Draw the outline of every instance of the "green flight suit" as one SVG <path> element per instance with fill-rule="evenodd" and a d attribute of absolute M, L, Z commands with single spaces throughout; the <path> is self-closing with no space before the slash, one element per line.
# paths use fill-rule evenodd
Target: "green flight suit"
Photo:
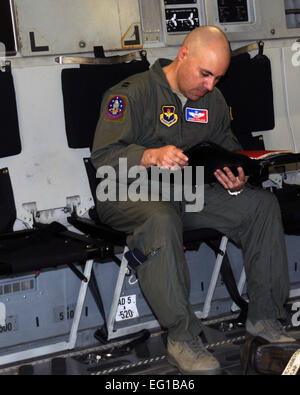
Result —
<path fill-rule="evenodd" d="M 242 248 L 247 281 L 247 290 L 249 298 L 249 309 L 248 316 L 251 320 L 273 318 L 282 318 L 286 315 L 283 306 L 288 296 L 289 286 L 287 259 L 279 206 L 273 194 L 256 187 L 246 186 L 241 194 L 232 197 L 218 182 L 204 186 L 204 208 L 199 212 L 185 212 L 185 202 L 147 201 L 113 201 L 97 202 L 97 212 L 102 221 L 115 228 L 129 233 L 127 240 L 129 248 L 137 248 L 150 258 L 138 268 L 139 283 L 146 298 L 162 327 L 167 328 L 169 336 L 174 340 L 190 340 L 201 331 L 201 326 L 192 309 L 189 301 L 190 285 L 189 272 L 182 247 L 183 243 L 182 234 L 183 230 L 204 227 L 214 228 L 224 233 Z M 107 91 L 103 99 L 100 116 L 96 131 L 91 159 L 96 169 L 109 164 L 119 173 L 119 158 L 127 158 L 129 168 L 140 163 L 144 150 L 169 145 L 174 145 L 184 150 L 201 141 L 211 141 L 231 150 L 237 150 L 241 148 L 230 128 L 230 120 L 228 108 L 220 91 L 216 88 L 196 101 L 188 100 L 183 109 L 178 97 L 171 89 L 161 68 L 171 62 L 165 59 L 158 59 L 149 71 L 132 76 Z M 199 109 L 202 115 L 202 121 L 191 119 L 190 112 L 199 113 Z M 157 255 L 148 255 L 157 250 Z"/>

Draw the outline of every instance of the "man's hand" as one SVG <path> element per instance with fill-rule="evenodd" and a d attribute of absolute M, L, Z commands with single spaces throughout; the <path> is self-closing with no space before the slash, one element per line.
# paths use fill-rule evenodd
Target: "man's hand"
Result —
<path fill-rule="evenodd" d="M 153 165 L 157 165 L 159 167 L 164 167 L 169 169 L 178 167 L 182 168 L 188 164 L 188 157 L 184 155 L 182 150 L 172 145 L 168 145 L 163 147 L 150 149 L 145 150 L 141 160 L 141 165 L 147 168 Z"/>
<path fill-rule="evenodd" d="M 232 172 L 228 167 L 224 167 L 223 170 L 217 169 L 214 174 L 215 176 L 218 180 L 223 186 L 223 187 L 231 192 L 236 192 L 242 190 L 247 182 L 249 177 L 245 175 L 242 167 L 237 168 L 238 172 L 238 176 L 235 176 Z"/>

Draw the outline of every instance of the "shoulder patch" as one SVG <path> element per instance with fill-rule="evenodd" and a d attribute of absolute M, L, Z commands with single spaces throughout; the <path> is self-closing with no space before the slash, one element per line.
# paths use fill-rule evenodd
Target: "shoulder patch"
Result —
<path fill-rule="evenodd" d="M 176 111 L 176 107 L 173 105 L 165 105 L 163 106 L 162 107 L 162 111 L 160 115 L 160 122 L 164 124 L 165 126 L 169 127 L 175 124 L 178 120 L 178 115 L 174 112 Z"/>
<path fill-rule="evenodd" d="M 115 95 L 111 97 L 110 98 L 107 105 L 106 114 L 105 114 L 108 119 L 113 120 L 118 120 L 122 119 L 123 116 L 126 108 L 126 98 L 123 96 L 117 95 Z"/>

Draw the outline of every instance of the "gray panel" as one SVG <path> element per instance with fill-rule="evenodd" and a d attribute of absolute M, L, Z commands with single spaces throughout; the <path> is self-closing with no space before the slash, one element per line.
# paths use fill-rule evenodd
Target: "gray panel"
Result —
<path fill-rule="evenodd" d="M 80 280 L 68 269 L 61 269 L 43 272 L 34 280 L 36 285 L 35 289 L 30 289 L 26 291 L 12 292 L 0 297 L 0 302 L 4 303 L 6 307 L 6 326 L 0 328 L 0 348 L 26 343 L 68 334 L 71 325 L 80 285 Z M 96 327 L 103 323 L 95 303 L 89 291 L 88 291 L 84 306 L 80 324 L 80 329 Z M 33 280 L 29 276 L 14 278 L 13 284 L 20 280 L 21 284 L 25 280 Z M 9 282 L 6 280 L 0 280 L 0 286 L 4 286 Z"/>
<path fill-rule="evenodd" d="M 205 0 L 206 13 L 207 19 L 207 24 L 212 24 L 218 26 L 226 33 L 229 40 L 231 41 L 260 40 L 279 38 L 295 37 L 299 36 L 299 28 L 288 29 L 286 24 L 285 5 L 283 0 L 248 0 L 248 8 L 251 16 L 250 18 L 250 22 L 243 23 L 239 22 L 235 23 L 220 23 L 218 12 L 217 0 Z"/>
<path fill-rule="evenodd" d="M 160 0 L 139 0 L 140 8 L 142 29 L 143 35 L 143 40 L 145 45 L 151 43 L 162 43 L 163 39 L 162 25 L 160 4 Z"/>
<path fill-rule="evenodd" d="M 286 236 L 287 255 L 288 255 L 289 270 L 291 289 L 300 289 L 300 236 Z"/>
<path fill-rule="evenodd" d="M 36 56 L 53 54 L 89 52 L 93 51 L 94 46 L 103 46 L 105 50 L 123 49 L 122 37 L 126 35 L 135 23 L 140 29 L 140 18 L 139 13 L 138 0 L 62 0 L 16 0 L 17 20 L 20 42 L 21 42 L 20 49 L 23 56 Z"/>

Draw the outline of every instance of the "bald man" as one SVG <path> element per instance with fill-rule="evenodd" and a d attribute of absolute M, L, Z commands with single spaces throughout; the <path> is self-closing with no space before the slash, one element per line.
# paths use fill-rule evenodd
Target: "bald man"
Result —
<path fill-rule="evenodd" d="M 243 169 L 239 167 L 237 177 L 227 168 L 215 171 L 216 183 L 204 185 L 204 208 L 193 213 L 186 210 L 186 201 L 132 201 L 128 198 L 97 202 L 97 212 L 103 222 L 128 234 L 127 241 L 130 250 L 137 249 L 148 258 L 137 270 L 140 287 L 159 322 L 168 332 L 168 360 L 184 374 L 217 374 L 221 372 L 218 360 L 207 351 L 200 339 L 201 324 L 195 315 L 189 301 L 190 287 L 190 277 L 183 250 L 183 230 L 202 228 L 214 228 L 225 234 L 242 248 L 247 279 L 249 302 L 249 308 L 246 328 L 249 333 L 261 336 L 270 341 L 294 341 L 284 331 L 277 319 L 286 317 L 283 305 L 287 298 L 289 289 L 288 268 L 279 207 L 275 198 L 271 193 L 248 185 Z M 112 166 L 117 174 L 116 187 L 121 188 L 120 158 L 126 158 L 128 169 L 136 165 L 148 168 L 152 166 L 172 168 L 176 166 L 183 168 L 188 165 L 188 157 L 182 152 L 202 141 L 211 141 L 233 152 L 242 148 L 231 131 L 228 107 L 222 95 L 215 85 L 226 72 L 230 61 L 230 51 L 228 41 L 221 30 L 213 26 L 203 26 L 195 29 L 187 36 L 174 61 L 159 58 L 149 71 L 128 78 L 107 91 L 103 99 L 100 116 L 96 131 L 91 159 L 96 169 L 106 165 Z M 195 112 L 201 116 L 194 118 Z"/>

